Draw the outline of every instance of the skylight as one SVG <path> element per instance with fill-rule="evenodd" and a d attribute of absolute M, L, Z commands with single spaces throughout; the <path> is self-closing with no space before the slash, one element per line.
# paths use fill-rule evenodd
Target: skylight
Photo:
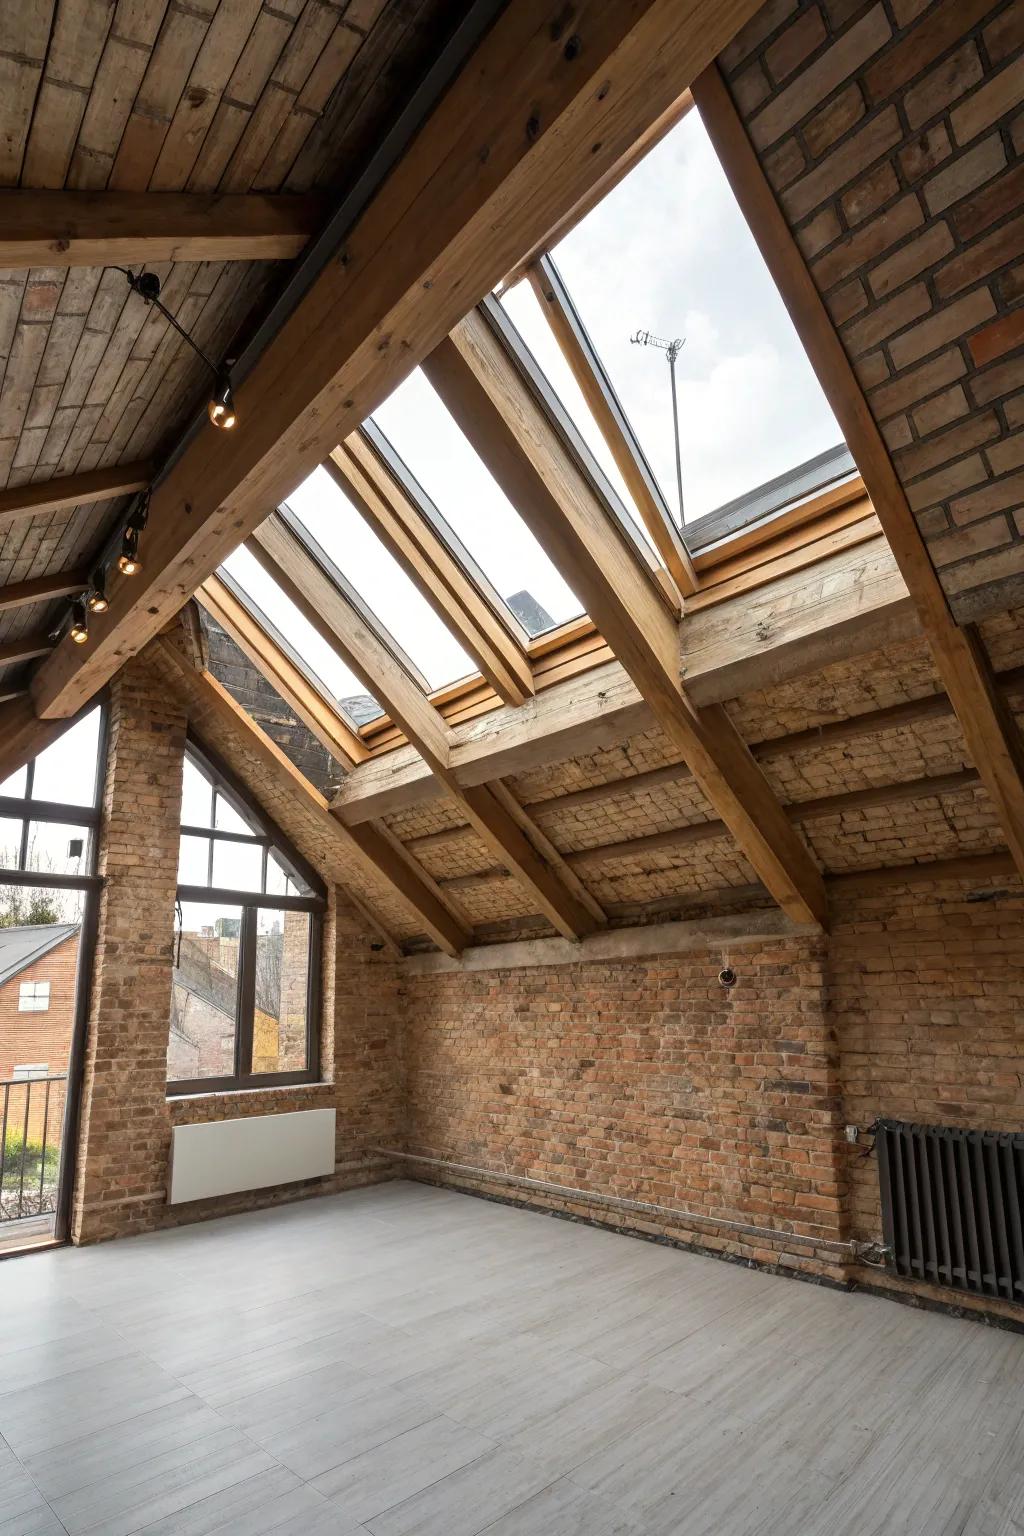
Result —
<path fill-rule="evenodd" d="M 584 609 L 453 420 L 422 372 L 417 368 L 374 414 L 374 419 L 483 572 L 531 638 L 581 615 Z"/>
<path fill-rule="evenodd" d="M 240 546 L 225 560 L 223 569 L 255 607 L 261 611 L 326 688 L 329 694 L 339 701 L 352 720 L 358 725 L 378 717 L 384 712 L 378 702 L 370 696 L 345 662 L 299 611 L 274 580 L 244 546 Z"/>
<path fill-rule="evenodd" d="M 630 342 L 639 329 L 686 341 L 676 363 L 685 515 L 687 524 L 842 441 L 842 435 L 724 175 L 695 108 L 552 250 L 555 261 L 672 509 L 678 508 L 669 369 L 665 352 Z"/>
<path fill-rule="evenodd" d="M 477 671 L 474 663 L 327 471 L 318 467 L 288 499 L 288 505 L 420 672 L 427 690 L 435 690 Z"/>

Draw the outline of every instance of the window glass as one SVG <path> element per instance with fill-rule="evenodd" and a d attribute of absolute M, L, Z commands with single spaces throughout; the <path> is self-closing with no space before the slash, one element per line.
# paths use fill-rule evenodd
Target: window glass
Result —
<path fill-rule="evenodd" d="M 375 413 L 373 418 L 487 578 L 532 638 L 583 613 L 584 609 L 454 421 L 421 370 L 417 369 L 401 384 Z"/>
<path fill-rule="evenodd" d="M 27 766 L 23 766 L 0 784 L 0 795 L 15 798 L 24 798 L 27 792 Z"/>
<path fill-rule="evenodd" d="M 245 834 L 251 834 L 255 829 L 234 808 L 224 794 L 218 790 L 216 795 L 215 806 L 215 818 L 214 825 L 218 830 Z"/>
<path fill-rule="evenodd" d="M 259 844 L 215 840 L 213 855 L 213 885 L 221 889 L 260 892 L 262 887 L 263 847 Z"/>
<path fill-rule="evenodd" d="M 167 1069 L 169 1081 L 230 1077 L 234 1074 L 238 1010 L 239 953 L 242 917 L 241 906 L 184 902 L 180 929 L 175 938 Z"/>
<path fill-rule="evenodd" d="M 209 885 L 210 839 L 187 835 L 180 837 L 179 850 L 178 883 L 184 885 Z"/>
<path fill-rule="evenodd" d="M 553 256 L 672 509 L 678 507 L 670 374 L 665 350 L 630 342 L 639 330 L 684 343 L 676 364 L 685 513 L 688 523 L 839 443 L 843 438 L 733 195 L 696 110 L 692 110 L 554 249 Z"/>
<path fill-rule="evenodd" d="M 100 708 L 96 707 L 53 742 L 35 760 L 32 793 L 34 799 L 60 802 L 71 805 L 90 806 L 96 804 L 97 762 L 101 716 Z"/>
<path fill-rule="evenodd" d="M 308 913 L 262 909 L 257 912 L 256 965 L 256 1004 L 253 1045 L 253 1072 L 258 1073 L 301 1071 L 306 1067 L 307 1043 L 306 1037 L 310 954 L 310 918 Z"/>
<path fill-rule="evenodd" d="M 43 1012 L 49 1010 L 50 996 L 50 981 L 28 981 L 20 983 L 19 992 L 19 1002 L 18 1006 L 20 1012 Z"/>
<path fill-rule="evenodd" d="M 9 818 L 0 818 L 0 867 L 14 869 L 19 867 L 20 859 L 23 821 Z"/>
<path fill-rule="evenodd" d="M 290 876 L 283 866 L 273 850 L 268 850 L 268 855 L 266 875 L 266 894 L 271 895 L 288 895 L 305 894 L 298 889 Z"/>
<path fill-rule="evenodd" d="M 86 873 L 90 867 L 90 829 L 75 824 L 44 821 L 30 821 L 25 866 L 26 870 L 47 874 L 77 875 Z"/>
<path fill-rule="evenodd" d="M 212 823 L 213 785 L 199 770 L 187 755 L 184 760 L 181 822 L 186 825 L 208 828 Z"/>
<path fill-rule="evenodd" d="M 407 575 L 333 479 L 323 468 L 317 468 L 287 500 L 291 509 L 424 678 L 428 690 L 437 689 L 479 670 Z"/>
<path fill-rule="evenodd" d="M 329 696 L 336 699 L 356 725 L 364 724 L 384 713 L 381 706 L 365 689 L 345 662 L 304 617 L 274 580 L 244 546 L 239 546 L 224 563 L 224 569 L 254 606 L 278 631 L 322 684 Z"/>

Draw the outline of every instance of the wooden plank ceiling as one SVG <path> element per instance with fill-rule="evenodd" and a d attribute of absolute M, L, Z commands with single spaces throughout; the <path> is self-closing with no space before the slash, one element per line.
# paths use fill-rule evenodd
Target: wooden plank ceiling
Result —
<path fill-rule="evenodd" d="M 161 192 L 222 195 L 283 194 L 307 209 L 310 195 L 325 203 L 373 147 L 449 32 L 458 8 L 443 0 L 119 0 L 34 0 L 33 4 L 0 6 L 0 188 L 126 194 Z M 123 274 L 102 266 L 59 266 L 0 268 L 0 491 L 138 459 L 160 459 L 204 397 L 208 379 L 203 366 L 162 317 L 129 292 Z M 200 345 L 214 357 L 234 354 L 288 268 L 285 261 L 150 261 L 162 279 L 164 301 Z M 125 502 L 121 499 L 72 505 L 8 522 L 0 516 L 0 586 L 87 563 Z M 43 603 L 0 612 L 0 645 L 45 629 L 61 605 Z M 26 666 L 0 666 L 0 693 L 23 682 Z M 109 260 L 125 259 L 114 245 Z"/>

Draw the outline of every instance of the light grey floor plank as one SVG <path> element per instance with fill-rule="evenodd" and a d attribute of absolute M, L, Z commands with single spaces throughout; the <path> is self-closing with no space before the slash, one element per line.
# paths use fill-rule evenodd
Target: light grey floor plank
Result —
<path fill-rule="evenodd" d="M 1024 1536 L 1024 1336 L 811 1286 L 421 1185 L 393 1184 L 82 1250 L 60 1250 L 0 1264 L 0 1536 L 534 1536 Z"/>

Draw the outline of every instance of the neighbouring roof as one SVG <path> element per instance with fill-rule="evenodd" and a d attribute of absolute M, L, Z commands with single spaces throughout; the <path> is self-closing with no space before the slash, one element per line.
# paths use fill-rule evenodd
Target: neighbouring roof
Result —
<path fill-rule="evenodd" d="M 80 924 L 75 923 L 61 923 L 0 928 L 0 987 L 78 932 Z"/>
<path fill-rule="evenodd" d="M 685 528 L 686 543 L 693 553 L 703 550 L 719 540 L 835 483 L 857 473 L 856 463 L 845 441 L 712 511 Z"/>

